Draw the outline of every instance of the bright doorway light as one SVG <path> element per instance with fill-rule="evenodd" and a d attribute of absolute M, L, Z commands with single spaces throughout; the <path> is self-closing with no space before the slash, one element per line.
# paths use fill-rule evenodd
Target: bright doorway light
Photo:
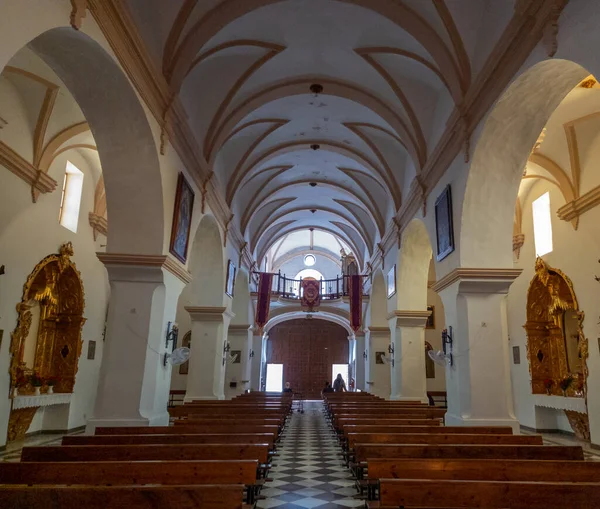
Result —
<path fill-rule="evenodd" d="M 536 252 L 536 256 L 542 256 L 552 251 L 553 250 L 552 233 L 552 226 L 550 206 L 550 200 L 549 193 L 547 192 L 533 202 L 532 206 L 533 212 L 534 239 Z"/>
<path fill-rule="evenodd" d="M 297 280 L 301 279 L 312 278 L 318 280 L 324 279 L 323 275 L 318 271 L 314 269 L 304 269 L 298 273 L 294 279 Z"/>
<path fill-rule="evenodd" d="M 66 170 L 63 185 L 60 209 L 59 214 L 59 223 L 64 227 L 75 233 L 77 232 L 79 214 L 81 201 L 83 182 L 83 173 L 71 163 L 67 160 Z"/>
<path fill-rule="evenodd" d="M 282 392 L 283 386 L 283 364 L 267 364 L 266 385 L 266 392 Z"/>
<path fill-rule="evenodd" d="M 332 364 L 332 386 L 338 374 L 341 374 L 344 381 L 346 385 L 346 389 L 348 390 L 349 382 L 349 364 Z"/>

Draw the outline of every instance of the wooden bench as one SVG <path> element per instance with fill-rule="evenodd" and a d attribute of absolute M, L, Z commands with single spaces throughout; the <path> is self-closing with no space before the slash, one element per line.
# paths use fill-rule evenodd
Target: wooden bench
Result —
<path fill-rule="evenodd" d="M 139 486 L 39 486 L 4 485 L 0 487 L 0 507 L 14 509 L 42 508 L 47 509 L 103 509 L 112 508 L 145 509 L 171 508 L 184 509 L 210 508 L 215 509 L 243 509 L 243 485 L 207 485 Z"/>
<path fill-rule="evenodd" d="M 95 435 L 112 435 L 135 434 L 205 434 L 224 433 L 228 434 L 259 433 L 272 433 L 277 438 L 279 434 L 279 430 L 278 426 L 255 425 L 245 425 L 241 424 L 221 425 L 205 425 L 201 424 L 197 425 L 166 426 L 116 427 L 100 427 L 95 430 Z"/>
<path fill-rule="evenodd" d="M 189 444 L 185 446 L 165 444 L 140 445 L 61 446 L 29 447 L 22 448 L 21 461 L 28 462 L 107 461 L 163 461 L 206 460 L 253 459 L 257 460 L 262 464 L 268 464 L 270 457 L 268 444 Z"/>
<path fill-rule="evenodd" d="M 206 444 L 210 443 L 217 444 L 230 444 L 234 443 L 257 444 L 268 444 L 270 449 L 274 448 L 275 435 L 272 433 L 264 433 L 260 434 L 144 434 L 134 435 L 130 434 L 118 435 L 94 435 L 90 436 L 82 435 L 65 436 L 62 440 L 62 445 L 119 445 L 142 444 Z"/>
<path fill-rule="evenodd" d="M 427 444 L 431 445 L 466 444 L 492 444 L 515 445 L 543 445 L 543 441 L 541 435 L 509 435 L 450 433 L 432 433 L 404 434 L 396 433 L 392 434 L 382 433 L 348 433 L 348 446 L 352 449 L 357 443 L 384 444 Z"/>
<path fill-rule="evenodd" d="M 515 445 L 466 444 L 452 445 L 395 444 L 368 444 L 356 443 L 354 447 L 354 463 L 351 464 L 351 468 L 356 478 L 359 482 L 365 478 L 364 474 L 369 460 L 383 458 L 401 459 L 406 458 L 451 459 L 507 459 L 530 460 L 584 460 L 582 447 L 576 446 Z"/>
<path fill-rule="evenodd" d="M 343 433 L 346 437 L 352 433 L 366 433 L 370 434 L 375 433 L 385 434 L 404 433 L 425 433 L 434 434 L 438 433 L 445 434 L 482 434 L 505 435 L 512 435 L 512 427 L 496 426 L 409 426 L 367 425 L 351 425 L 344 425 L 342 429 Z"/>
<path fill-rule="evenodd" d="M 592 509 L 600 507 L 600 483 L 596 482 L 567 483 L 559 482 L 474 481 L 464 480 L 444 480 L 380 479 L 380 502 L 367 502 L 367 508 L 422 508 L 435 509 L 439 508 L 532 509 Z"/>

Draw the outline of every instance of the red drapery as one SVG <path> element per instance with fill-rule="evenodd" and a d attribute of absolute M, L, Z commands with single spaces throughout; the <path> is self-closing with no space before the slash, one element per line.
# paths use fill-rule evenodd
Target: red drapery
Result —
<path fill-rule="evenodd" d="M 358 275 L 350 275 L 348 283 L 350 304 L 350 325 L 353 331 L 356 332 L 361 328 L 362 320 L 362 276 Z"/>
<path fill-rule="evenodd" d="M 256 312 L 255 321 L 261 333 L 269 318 L 270 302 L 273 274 L 271 273 L 260 273 L 259 277 L 258 294 Z"/>
<path fill-rule="evenodd" d="M 301 307 L 311 312 L 312 312 L 319 307 L 321 298 L 320 289 L 321 283 L 315 279 L 308 278 L 302 280 L 301 283 L 302 290 Z"/>

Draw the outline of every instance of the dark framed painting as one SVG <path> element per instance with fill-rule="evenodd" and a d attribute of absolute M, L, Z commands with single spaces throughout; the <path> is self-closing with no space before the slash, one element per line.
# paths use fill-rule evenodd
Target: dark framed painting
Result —
<path fill-rule="evenodd" d="M 396 265 L 394 265 L 390 270 L 387 275 L 387 297 L 389 298 L 393 296 L 396 292 Z"/>
<path fill-rule="evenodd" d="M 376 364 L 384 364 L 383 358 L 385 357 L 385 352 L 381 351 L 382 352 L 376 352 Z"/>
<path fill-rule="evenodd" d="M 436 261 L 441 261 L 455 250 L 452 213 L 452 208 L 451 189 L 449 184 L 435 202 L 435 217 L 436 227 L 437 249 Z"/>
<path fill-rule="evenodd" d="M 181 347 L 185 347 L 190 348 L 191 342 L 191 331 L 188 331 L 183 337 Z M 185 362 L 179 366 L 179 374 L 186 375 L 188 374 L 189 368 L 189 361 Z"/>
<path fill-rule="evenodd" d="M 231 350 L 231 352 L 230 354 L 233 359 L 234 357 L 232 364 L 240 364 L 241 362 L 241 357 L 242 351 L 240 350 Z"/>
<path fill-rule="evenodd" d="M 520 347 L 518 346 L 513 346 L 513 361 L 515 365 L 517 365 L 521 363 L 520 358 Z"/>
<path fill-rule="evenodd" d="M 187 261 L 187 253 L 189 241 L 194 200 L 195 195 L 191 187 L 186 180 L 182 173 L 180 173 L 178 179 L 174 208 L 173 219 L 170 243 L 170 253 L 183 263 Z"/>
<path fill-rule="evenodd" d="M 233 297 L 234 295 L 234 290 L 236 271 L 236 267 L 230 259 L 228 262 L 227 270 L 226 285 L 225 291 L 228 296 Z"/>
<path fill-rule="evenodd" d="M 430 305 L 431 306 L 427 306 L 427 311 L 431 312 L 427 319 L 426 325 L 426 329 L 435 329 L 435 307 Z"/>

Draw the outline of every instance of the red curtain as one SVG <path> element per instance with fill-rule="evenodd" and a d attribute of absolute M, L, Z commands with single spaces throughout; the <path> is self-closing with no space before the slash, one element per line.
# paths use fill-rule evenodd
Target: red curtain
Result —
<path fill-rule="evenodd" d="M 358 275 L 348 275 L 349 281 L 350 315 L 350 324 L 353 331 L 356 332 L 361 328 L 362 320 L 362 276 Z"/>
<path fill-rule="evenodd" d="M 273 276 L 275 274 L 269 273 L 260 273 L 259 277 L 258 294 L 256 312 L 255 321 L 261 332 L 268 321 L 269 317 L 270 303 L 271 292 Z"/>

